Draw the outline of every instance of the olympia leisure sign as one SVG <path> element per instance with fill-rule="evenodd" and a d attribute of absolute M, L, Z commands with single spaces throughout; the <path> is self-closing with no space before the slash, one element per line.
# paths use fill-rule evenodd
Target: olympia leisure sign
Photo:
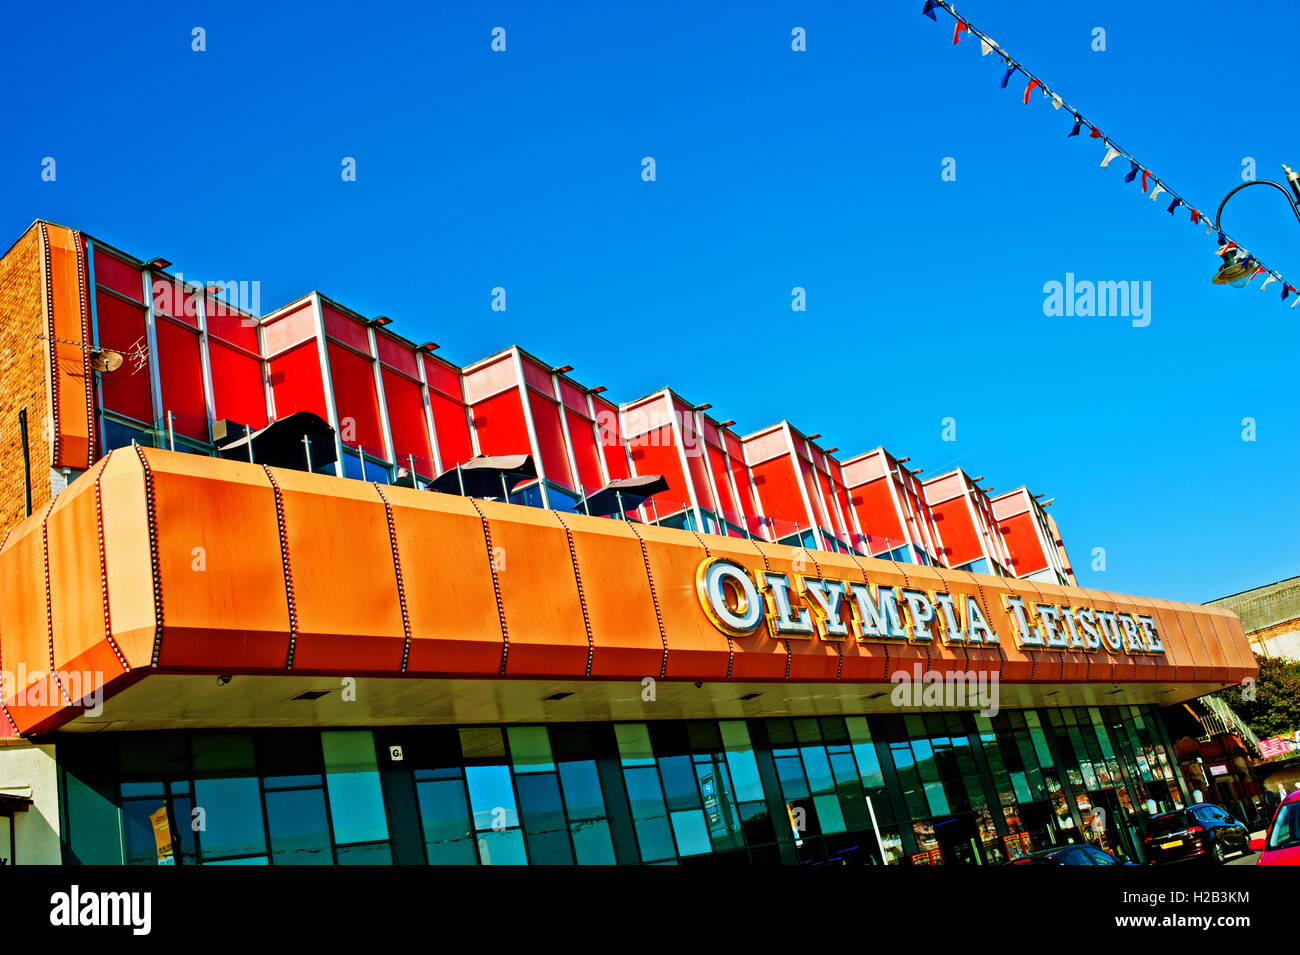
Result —
<path fill-rule="evenodd" d="M 705 613 L 717 629 L 732 637 L 752 636 L 763 624 L 774 638 L 818 638 L 832 642 L 852 637 L 861 642 L 891 642 L 930 643 L 937 635 L 945 644 L 998 645 L 998 637 L 974 595 L 763 571 L 754 576 L 745 566 L 724 557 L 704 559 L 696 572 L 696 592 Z M 1001 599 L 1019 646 L 1028 649 L 1136 654 L 1164 654 L 1162 641 L 1152 616 L 1053 603 L 1027 603 L 1021 595 L 1004 594 Z"/>

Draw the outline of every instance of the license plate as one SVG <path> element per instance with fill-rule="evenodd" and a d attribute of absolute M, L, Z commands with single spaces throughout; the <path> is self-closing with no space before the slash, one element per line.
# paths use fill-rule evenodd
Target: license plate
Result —
<path fill-rule="evenodd" d="M 1182 839 L 1163 843 L 1161 845 L 1161 849 L 1169 849 L 1181 846 L 1184 844 Z"/>

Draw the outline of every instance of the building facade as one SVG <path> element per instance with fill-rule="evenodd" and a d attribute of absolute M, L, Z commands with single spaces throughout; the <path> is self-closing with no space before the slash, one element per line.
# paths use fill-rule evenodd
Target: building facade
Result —
<path fill-rule="evenodd" d="M 668 389 L 622 405 L 517 347 L 463 367 L 316 292 L 260 317 L 239 289 L 199 286 L 76 231 L 38 221 L 0 261 L 0 345 L 4 346 L 0 586 L 0 855 L 21 863 L 776 863 L 995 864 L 1061 841 L 1086 840 L 1138 857 L 1143 816 L 1192 798 L 1158 709 L 1233 684 L 1257 671 L 1236 615 L 1226 610 L 1076 587 L 1057 528 L 1031 493 L 995 498 L 960 470 L 923 481 L 882 449 L 843 461 L 785 421 L 745 436 Z"/>

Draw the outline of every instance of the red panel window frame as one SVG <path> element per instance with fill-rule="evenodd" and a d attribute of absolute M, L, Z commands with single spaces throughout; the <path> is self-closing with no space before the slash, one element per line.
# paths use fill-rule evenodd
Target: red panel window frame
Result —
<path fill-rule="evenodd" d="M 711 487 L 708 474 L 708 466 L 705 457 L 705 443 L 695 434 L 691 449 L 687 450 L 684 455 L 686 459 L 697 501 L 702 508 L 709 511 L 716 511 L 717 507 Z"/>
<path fill-rule="evenodd" d="M 792 459 L 789 455 L 783 455 L 754 465 L 755 482 L 767 516 L 775 520 L 793 523 L 801 530 L 808 528 L 809 524 Z"/>
<path fill-rule="evenodd" d="M 326 303 L 321 302 L 322 321 L 326 335 L 367 354 L 369 353 L 369 340 L 365 326 L 356 320 L 345 315 Z"/>
<path fill-rule="evenodd" d="M 466 462 L 474 455 L 467 414 L 465 405 L 438 392 L 431 390 L 429 395 L 441 466 L 444 471 Z"/>
<path fill-rule="evenodd" d="M 265 427 L 268 422 L 261 360 L 223 344 L 210 340 L 208 346 L 214 396 L 214 415 L 218 420 L 227 419 L 256 429 Z M 322 391 L 317 413 L 328 420 L 328 416 L 324 413 L 324 399 Z M 319 383 L 319 366 L 316 362 L 313 373 Z M 307 349 L 314 356 L 314 346 Z M 289 413 L 281 411 L 281 417 Z"/>
<path fill-rule="evenodd" d="M 573 454 L 578 471 L 578 479 L 584 490 L 590 492 L 603 486 L 604 480 L 600 465 L 600 453 L 592 423 L 589 419 L 566 407 L 565 412 Z"/>
<path fill-rule="evenodd" d="M 547 479 L 576 491 L 576 483 L 570 470 L 558 403 L 531 389 L 527 389 L 534 430 L 537 438 L 543 471 Z"/>
<path fill-rule="evenodd" d="M 381 362 L 404 373 L 412 378 L 418 378 L 419 374 L 415 352 L 409 347 L 387 335 L 376 333 L 376 351 Z"/>
<path fill-rule="evenodd" d="M 398 465 L 409 466 L 411 456 L 415 458 L 415 468 L 420 474 L 433 475 L 436 470 L 434 465 L 423 401 L 423 393 L 419 383 L 381 364 L 381 374 L 391 434 Z"/>
<path fill-rule="evenodd" d="M 100 246 L 96 245 L 94 255 L 94 275 L 96 283 L 128 297 L 134 301 L 143 304 L 143 283 L 140 271 L 133 266 L 105 252 Z"/>
<path fill-rule="evenodd" d="M 117 371 L 100 375 L 102 406 L 104 410 L 115 412 L 145 423 L 154 422 L 150 376 L 147 364 L 138 368 L 128 357 L 134 349 L 147 348 L 145 306 L 131 304 L 109 293 L 97 289 L 96 300 L 99 345 L 103 348 L 121 353 L 128 358 Z"/>
<path fill-rule="evenodd" d="M 710 445 L 706 445 L 709 466 L 712 473 L 719 500 L 719 505 L 722 510 L 736 516 L 739 512 L 730 484 L 727 463 L 724 454 L 718 449 Z M 723 518 L 734 523 L 739 523 L 732 517 L 724 514 Z"/>
<path fill-rule="evenodd" d="M 755 500 L 750 482 L 749 472 L 739 454 L 727 454 L 727 464 L 733 478 L 739 497 L 740 510 L 746 516 L 755 519 L 760 518 L 759 509 Z"/>
<path fill-rule="evenodd" d="M 199 290 L 187 288 L 184 283 L 178 283 L 172 278 L 160 274 L 153 277 L 151 283 L 151 302 L 155 314 L 169 317 L 193 328 L 198 328 L 198 306 Z"/>
<path fill-rule="evenodd" d="M 669 489 L 654 497 L 656 512 L 662 516 L 690 507 L 690 497 L 674 438 L 672 426 L 670 422 L 637 437 L 630 448 L 632 463 L 637 475 L 661 474 L 666 480 Z"/>
<path fill-rule="evenodd" d="M 863 533 L 873 539 L 871 548 L 874 552 L 899 546 L 907 539 L 902 523 L 902 516 L 898 513 L 889 490 L 889 478 L 881 478 L 852 489 L 850 493 L 850 502 L 856 512 Z M 889 539 L 891 547 L 887 548 L 875 546 L 880 539 Z"/>
<path fill-rule="evenodd" d="M 163 405 L 161 419 L 165 426 L 169 412 L 174 432 L 206 443 L 209 439 L 207 410 L 203 386 L 202 360 L 198 333 L 179 323 L 162 317 L 156 317 L 155 328 L 158 350 L 158 361 Z"/>
<path fill-rule="evenodd" d="M 628 462 L 628 454 L 622 438 L 617 408 L 608 402 L 601 400 L 593 399 L 596 416 L 595 423 L 598 435 L 598 441 L 605 460 L 607 472 L 611 480 L 627 478 L 632 474 Z"/>
<path fill-rule="evenodd" d="M 509 454 L 533 454 L 524 415 L 519 389 L 512 388 L 472 406 L 473 426 L 480 452 L 486 455 Z"/>
<path fill-rule="evenodd" d="M 326 404 L 322 373 L 316 341 L 309 341 L 285 352 L 269 361 L 271 387 L 277 420 L 299 411 L 309 411 L 328 421 L 329 415 Z"/>
<path fill-rule="evenodd" d="M 441 362 L 425 356 L 423 362 L 425 373 L 425 379 L 430 389 L 462 402 L 464 398 L 461 375 L 457 370 L 448 367 Z"/>
<path fill-rule="evenodd" d="M 375 385 L 373 364 L 371 360 L 333 342 L 326 342 L 333 387 L 340 439 L 345 446 L 355 449 L 359 445 L 367 454 L 386 459 L 387 454 Z"/>
<path fill-rule="evenodd" d="M 205 325 L 210 336 L 236 345 L 250 352 L 260 352 L 257 330 L 259 320 L 236 310 L 217 297 L 209 295 L 205 300 Z"/>
<path fill-rule="evenodd" d="M 525 358 L 521 361 L 525 381 L 548 397 L 554 398 L 554 385 L 549 371 L 543 369 L 529 359 Z"/>

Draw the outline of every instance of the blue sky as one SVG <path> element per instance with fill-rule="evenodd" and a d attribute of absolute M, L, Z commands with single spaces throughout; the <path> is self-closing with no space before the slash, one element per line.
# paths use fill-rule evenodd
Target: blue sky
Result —
<path fill-rule="evenodd" d="M 1238 291 L 1212 287 L 1214 240 L 1124 182 L 1124 160 L 1101 170 L 1101 141 L 1066 137 L 1071 119 L 1011 80 L 971 37 L 953 47 L 951 17 L 922 18 L 921 0 L 894 3 L 414 4 L 86 4 L 14 6 L 0 48 L 7 84 L 0 151 L 0 245 L 7 246 L 37 216 L 74 226 L 139 256 L 164 255 L 192 280 L 260 280 L 264 311 L 315 288 L 366 314 L 387 314 L 407 338 L 436 341 L 460 365 L 516 343 L 624 402 L 666 385 L 750 431 L 785 417 L 847 455 L 882 444 L 933 475 L 959 464 L 999 491 L 1023 484 L 1050 496 L 1082 585 L 1187 600 L 1207 600 L 1300 573 L 1296 374 L 1299 314 L 1279 302 L 1279 285 Z M 1145 4 L 968 0 L 957 8 L 1199 208 L 1210 214 L 1253 156 L 1260 178 L 1281 179 L 1280 162 L 1300 163 L 1287 95 L 1294 79 L 1294 42 L 1287 17 L 1226 17 L 1222 3 L 1185 2 L 1174 17 Z M 1226 228 L 1294 284 L 1300 283 L 1300 231 L 1278 193 L 1251 188 L 1228 205 Z M 1151 282 L 1151 320 L 1044 316 L 1044 283 L 1076 279 Z M 807 312 L 790 311 L 792 287 L 807 289 Z M 507 312 L 489 310 L 493 287 L 507 289 Z M 357 159 L 357 182 L 341 181 L 342 157 Z M 490 51 L 494 26 L 506 28 L 507 52 Z M 39 179 L 44 156 L 57 159 L 57 181 Z M 806 28 L 807 52 L 791 51 L 793 27 Z M 641 181 L 642 157 L 655 157 L 657 181 Z M 207 52 L 191 51 L 193 27 L 206 29 Z M 956 442 L 940 440 L 945 417 L 956 419 Z M 956 181 L 940 179 L 944 157 L 956 160 Z M 1092 51 L 1093 28 L 1106 29 L 1106 51 Z M 1242 441 L 1244 417 L 1256 419 L 1257 440 Z M 1106 571 L 1091 569 L 1096 547 L 1105 548 Z"/>

